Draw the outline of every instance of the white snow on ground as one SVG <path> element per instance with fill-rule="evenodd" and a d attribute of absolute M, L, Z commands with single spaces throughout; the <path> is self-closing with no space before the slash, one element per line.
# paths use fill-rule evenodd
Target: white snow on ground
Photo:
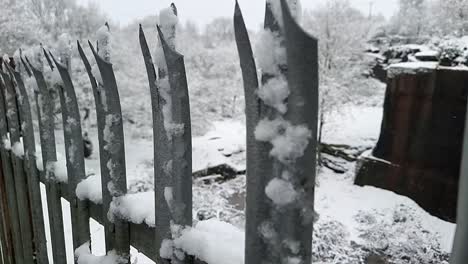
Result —
<path fill-rule="evenodd" d="M 182 236 L 174 240 L 175 247 L 183 249 L 186 252 L 199 258 L 210 264 L 220 263 L 227 264 L 240 264 L 244 262 L 244 232 L 241 230 L 227 223 L 212 219 L 207 221 L 199 222 L 192 228 L 188 228 L 183 231 Z"/>
<path fill-rule="evenodd" d="M 320 217 L 314 228 L 314 254 L 329 256 L 327 263 L 356 263 L 331 261 L 347 255 L 352 255 L 360 250 L 351 246 L 353 242 L 375 250 L 386 246 L 396 254 L 409 248 L 401 248 L 407 245 L 421 254 L 420 249 L 431 248 L 439 242 L 441 251 L 450 252 L 455 225 L 441 220 L 428 214 L 410 199 L 385 190 L 372 187 L 361 187 L 353 185 L 353 170 L 346 174 L 338 175 L 326 169 L 322 169 L 318 176 L 315 203 Z M 193 228 L 185 229 L 181 237 L 174 241 L 175 246 L 195 255 L 209 263 L 243 264 L 244 241 L 243 227 L 245 222 L 244 214 L 245 176 L 241 175 L 234 179 L 226 182 L 218 182 L 215 175 L 194 180 L 193 188 L 195 217 L 215 218 L 196 223 Z M 230 121 L 214 123 L 214 129 L 203 137 L 193 138 L 194 171 L 225 163 L 235 167 L 245 169 L 245 134 L 244 127 L 241 123 Z M 373 145 L 378 137 L 382 113 L 382 108 L 345 106 L 343 111 L 331 116 L 325 129 L 324 138 L 328 143 L 355 145 Z M 115 212 L 133 222 L 154 225 L 154 193 L 143 188 L 145 192 L 126 195 L 117 203 L 121 204 Z M 135 182 L 139 179 L 152 177 L 152 158 L 153 152 L 151 140 L 128 140 L 126 147 L 129 182 Z M 92 244 L 92 255 L 100 256 L 105 254 L 103 231 L 102 226 L 91 220 Z M 71 232 L 69 208 L 65 201 L 64 214 L 68 261 L 73 264 L 73 254 L 71 246 Z M 153 263 L 132 248 L 132 262 L 140 264 Z M 99 172 L 99 161 L 95 156 L 93 160 L 87 160 L 87 171 Z M 90 176 L 88 185 L 99 191 L 98 176 Z M 95 201 L 100 199 L 92 190 L 85 195 Z"/>
<path fill-rule="evenodd" d="M 342 107 L 340 111 L 332 113 L 327 119 L 327 122 L 324 126 L 323 137 L 323 141 L 332 144 L 344 144 L 354 146 L 373 146 L 379 137 L 383 113 L 383 109 L 378 107 L 360 107 L 348 105 Z"/>
<path fill-rule="evenodd" d="M 214 122 L 213 124 L 214 128 L 204 136 L 193 139 L 192 146 L 193 163 L 192 168 L 194 172 L 202 171 L 210 167 L 226 164 L 240 171 L 245 170 L 245 160 L 240 160 L 236 159 L 239 153 L 245 159 L 245 139 L 246 135 L 245 126 L 239 122 L 236 121 L 232 122 Z"/>

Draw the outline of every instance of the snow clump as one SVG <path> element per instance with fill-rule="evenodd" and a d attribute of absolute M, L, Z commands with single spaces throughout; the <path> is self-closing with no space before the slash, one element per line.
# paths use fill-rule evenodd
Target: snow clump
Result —
<path fill-rule="evenodd" d="M 312 136 L 312 132 L 304 125 L 295 126 L 288 122 L 282 119 L 273 120 L 265 119 L 259 122 L 255 130 L 255 137 L 258 141 L 269 142 L 274 146 L 270 152 L 270 156 L 277 158 L 281 162 L 286 164 L 294 161 L 303 156 L 304 152 L 307 147 Z"/>
<path fill-rule="evenodd" d="M 294 186 L 288 181 L 283 179 L 275 178 L 268 183 L 265 189 L 265 192 L 268 198 L 272 200 L 276 205 L 281 206 L 285 206 L 294 202 L 297 198 L 298 194 L 294 188 Z"/>

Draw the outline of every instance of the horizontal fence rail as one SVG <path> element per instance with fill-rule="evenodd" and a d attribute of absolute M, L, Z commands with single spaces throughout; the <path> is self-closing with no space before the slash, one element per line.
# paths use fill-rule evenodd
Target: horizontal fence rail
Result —
<path fill-rule="evenodd" d="M 157 34 L 156 52 L 152 53 L 142 25 L 139 29 L 139 40 L 147 75 L 153 117 L 155 226 L 131 223 L 115 211 L 127 194 L 127 181 L 123 121 L 118 85 L 113 68 L 111 52 L 111 29 L 107 23 L 97 33 L 97 43 L 76 44 L 80 58 L 87 73 L 94 97 L 99 147 L 100 175 L 102 203 L 78 199 L 76 192 L 81 181 L 87 180 L 79 105 L 74 84 L 71 77 L 71 55 L 72 45 L 69 38 L 62 35 L 64 46 L 57 50 L 51 51 L 41 46 L 26 57 L 19 51 L 19 56 L 0 62 L 0 168 L 0 245 L 1 249 L 0 264 L 29 263 L 49 264 L 49 252 L 55 263 L 67 263 L 61 198 L 70 202 L 72 230 L 72 244 L 75 251 L 75 263 L 79 262 L 80 252 L 87 251 L 91 256 L 91 238 L 89 220 L 93 219 L 104 226 L 106 253 L 116 257 L 117 264 L 130 264 L 130 245 L 157 263 L 204 263 L 173 245 L 173 241 L 181 237 L 184 230 L 192 227 L 192 140 L 189 96 L 184 57 L 176 49 L 176 23 L 178 14 L 177 7 L 173 4 L 161 12 L 160 17 L 165 17 L 154 30 Z M 296 20 L 298 0 L 271 0 L 266 3 L 264 32 L 268 37 L 260 41 L 273 41 L 264 45 L 277 47 L 257 56 L 271 56 L 256 61 L 239 4 L 235 5 L 233 21 L 243 80 L 246 108 L 247 182 L 245 242 L 245 263 L 311 263 L 312 233 L 315 219 L 314 201 L 317 147 L 318 101 L 318 41 L 303 31 Z M 467 177 L 462 175 L 459 220 L 451 264 L 460 264 L 466 262 L 467 232 Z M 54 110 L 60 107 L 65 147 L 66 175 L 59 175 L 56 170 L 58 162 Z M 45 187 L 51 247 L 48 253 L 40 187 L 41 182 Z M 29 91 L 25 84 L 26 77 L 35 79 L 34 91 Z M 39 130 L 34 131 L 33 112 L 38 116 Z M 465 154 L 461 172 L 466 174 L 467 158 Z M 58 76 L 52 83 L 46 80 L 50 74 Z M 39 135 L 40 149 L 36 146 L 35 132 Z M 168 245 L 174 249 L 168 253 L 165 249 Z M 34 111 L 30 101 L 36 104 Z"/>

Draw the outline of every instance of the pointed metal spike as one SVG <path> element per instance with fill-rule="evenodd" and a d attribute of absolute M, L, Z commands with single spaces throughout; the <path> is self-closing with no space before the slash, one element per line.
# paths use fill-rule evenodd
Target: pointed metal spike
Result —
<path fill-rule="evenodd" d="M 273 5 L 269 2 L 267 2 L 265 8 L 265 14 L 264 25 L 264 29 L 268 29 L 272 32 L 280 32 L 280 28 L 279 21 L 278 22 L 274 14 L 271 5 Z"/>
<path fill-rule="evenodd" d="M 171 48 L 165 39 L 161 29 L 158 24 L 157 27 L 159 38 L 160 39 L 164 54 L 165 55 L 166 63 L 172 62 L 180 58 L 183 58 L 183 55 L 179 53 L 175 50 Z"/>
<path fill-rule="evenodd" d="M 97 50 L 96 50 L 91 42 L 91 41 L 88 40 L 88 45 L 89 45 L 91 49 L 93 54 L 96 56 L 97 54 Z"/>
<path fill-rule="evenodd" d="M 24 59 L 24 58 L 22 55 L 20 58 L 21 62 L 24 66 L 26 72 L 29 77 L 32 77 L 32 73 L 30 68 L 29 66 Z"/>
<path fill-rule="evenodd" d="M 90 77 L 94 78 L 91 72 L 91 66 L 87 57 L 82 47 L 82 46 L 78 40 L 77 43 L 79 54 L 84 64 L 86 70 L 90 76 L 88 77 L 92 78 Z"/>
<path fill-rule="evenodd" d="M 175 4 L 176 3 L 171 3 L 170 7 L 171 7 L 174 13 L 174 15 L 178 16 L 178 10 Z"/>
<path fill-rule="evenodd" d="M 49 66 L 53 72 L 54 68 L 54 67 L 52 62 L 50 58 L 46 49 L 45 48 L 41 48 L 43 49 L 43 53 L 46 58 L 47 61 Z"/>

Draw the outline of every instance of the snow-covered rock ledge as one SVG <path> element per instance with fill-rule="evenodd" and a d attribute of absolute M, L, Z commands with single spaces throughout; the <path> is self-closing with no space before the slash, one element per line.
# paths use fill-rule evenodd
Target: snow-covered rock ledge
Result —
<path fill-rule="evenodd" d="M 394 78 L 399 75 L 405 74 L 410 75 L 414 75 L 422 73 L 428 73 L 432 72 L 436 70 L 445 70 L 464 71 L 468 71 L 468 67 L 464 66 L 459 66 L 451 67 L 443 66 L 439 65 L 439 62 L 406 62 L 404 63 L 398 63 L 390 65 L 387 69 L 388 71 L 388 78 Z"/>

